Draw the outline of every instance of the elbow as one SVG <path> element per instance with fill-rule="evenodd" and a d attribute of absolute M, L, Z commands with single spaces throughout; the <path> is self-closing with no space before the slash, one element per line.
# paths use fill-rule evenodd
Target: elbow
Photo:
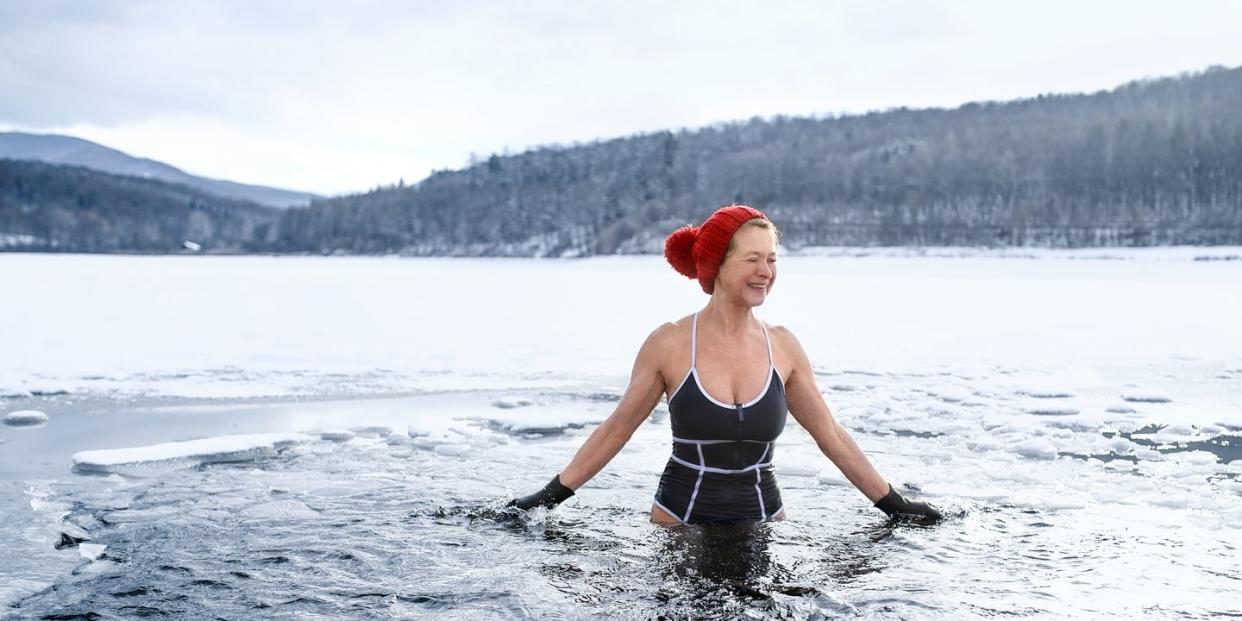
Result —
<path fill-rule="evenodd" d="M 609 417 L 596 429 L 595 433 L 600 435 L 600 439 L 610 445 L 622 446 L 627 443 L 636 428 L 614 417 Z"/>

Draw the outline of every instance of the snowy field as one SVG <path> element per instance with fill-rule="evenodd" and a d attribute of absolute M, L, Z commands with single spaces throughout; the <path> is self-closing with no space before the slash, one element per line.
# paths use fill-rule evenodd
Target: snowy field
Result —
<path fill-rule="evenodd" d="M 698 310 L 707 297 L 655 256 L 574 260 L 0 255 L 0 518 L 11 527 L 0 548 L 0 617 L 69 614 L 303 617 L 569 618 L 683 616 L 988 618 L 992 617 L 1197 618 L 1239 612 L 1237 557 L 1242 515 L 1242 248 L 1035 250 L 813 248 L 782 258 L 774 291 L 757 315 L 794 331 L 810 355 L 829 405 L 890 480 L 917 489 L 952 515 L 932 529 L 888 524 L 846 483 L 793 420 L 779 445 L 775 467 L 792 519 L 738 533 L 668 531 L 644 521 L 669 444 L 663 404 L 613 465 L 556 513 L 517 524 L 489 519 L 496 502 L 542 486 L 616 403 L 640 342 L 656 325 Z"/>

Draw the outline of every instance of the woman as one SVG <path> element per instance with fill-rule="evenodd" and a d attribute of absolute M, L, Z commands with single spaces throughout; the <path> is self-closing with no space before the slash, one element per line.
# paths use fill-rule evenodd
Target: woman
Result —
<path fill-rule="evenodd" d="M 674 442 L 673 453 L 663 473 L 651 512 L 651 521 L 661 524 L 724 522 L 784 519 L 785 513 L 772 468 L 774 441 L 784 428 L 787 410 L 812 436 L 822 451 L 869 500 L 890 516 L 905 514 L 938 520 L 940 513 L 929 504 L 905 499 L 887 483 L 829 411 L 816 384 L 809 359 L 792 332 L 780 326 L 769 327 L 754 317 L 751 309 L 764 303 L 776 279 L 778 232 L 764 214 L 748 206 L 732 205 L 719 209 L 699 227 L 684 226 L 666 239 L 665 256 L 677 271 L 697 281 L 711 298 L 701 311 L 655 329 L 639 349 L 628 388 L 613 414 L 591 434 L 565 469 L 540 491 L 511 502 L 521 509 L 556 506 L 593 477 L 617 454 L 662 398 L 667 397 Z"/>

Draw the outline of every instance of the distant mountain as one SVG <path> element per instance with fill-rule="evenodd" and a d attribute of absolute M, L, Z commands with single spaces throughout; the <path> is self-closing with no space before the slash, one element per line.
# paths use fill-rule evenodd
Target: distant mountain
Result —
<path fill-rule="evenodd" d="M 0 158 L 35 160 L 50 163 L 76 165 L 108 173 L 154 179 L 186 185 L 221 196 L 253 202 L 274 207 L 304 206 L 320 196 L 312 194 L 201 177 L 189 174 L 170 165 L 146 158 L 137 158 L 111 148 L 89 141 L 68 136 L 35 134 L 16 132 L 0 132 Z"/>
<path fill-rule="evenodd" d="M 30 160 L 0 159 L 0 251 L 99 252 L 246 252 L 263 250 L 273 238 L 280 209 L 214 195 L 188 186 L 132 176 L 110 174 L 83 167 L 51 164 Z"/>
<path fill-rule="evenodd" d="M 566 256 L 661 251 L 662 238 L 680 224 L 699 222 L 714 208 L 737 200 L 765 210 L 782 228 L 787 245 L 1116 246 L 1242 244 L 1242 68 L 1214 68 L 1173 78 L 1141 80 L 1099 93 L 1043 96 L 1002 103 L 972 103 L 953 109 L 896 110 L 828 118 L 774 117 L 673 132 L 667 131 L 578 145 L 545 147 L 510 156 L 495 155 L 461 171 L 442 171 L 411 187 L 395 186 L 314 203 L 282 213 L 276 249 L 286 251 L 384 253 L 420 255 Z"/>

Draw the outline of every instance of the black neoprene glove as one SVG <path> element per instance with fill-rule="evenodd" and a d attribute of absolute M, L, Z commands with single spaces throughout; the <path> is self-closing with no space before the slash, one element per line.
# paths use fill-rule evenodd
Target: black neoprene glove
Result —
<path fill-rule="evenodd" d="M 875 503 L 875 506 L 891 517 L 904 516 L 911 516 L 925 519 L 933 522 L 941 519 L 942 515 L 934 506 L 922 501 L 906 499 L 894 489 L 890 483 L 888 494 Z"/>
<path fill-rule="evenodd" d="M 507 505 L 525 510 L 539 506 L 550 508 L 554 507 L 574 495 L 574 491 L 563 485 L 560 480 L 558 474 L 542 489 L 532 494 L 511 500 Z"/>

